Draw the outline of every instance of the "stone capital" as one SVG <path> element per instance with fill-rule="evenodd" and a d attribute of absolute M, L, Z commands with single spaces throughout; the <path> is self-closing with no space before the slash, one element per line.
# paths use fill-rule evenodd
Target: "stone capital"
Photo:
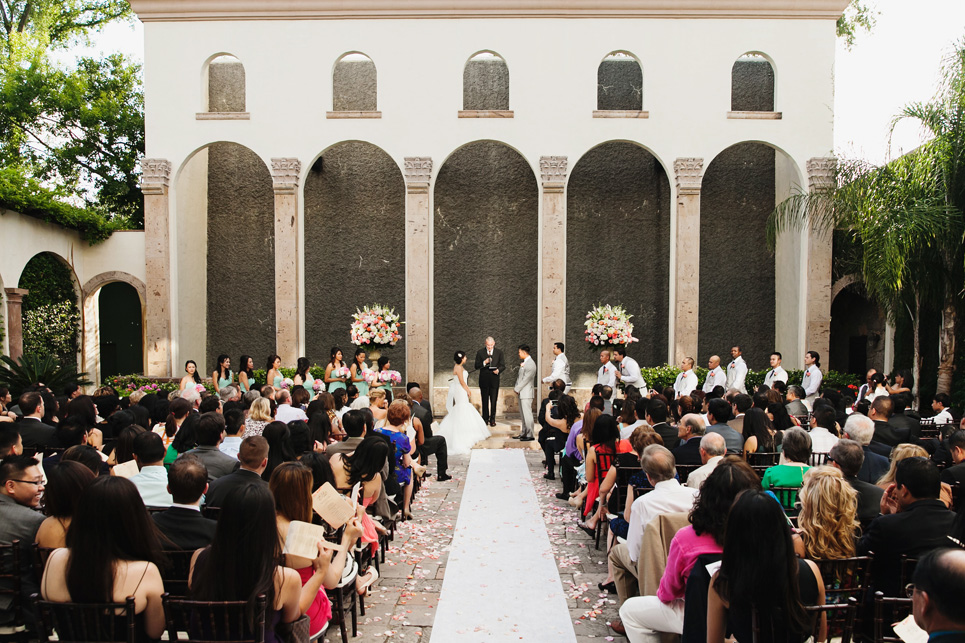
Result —
<path fill-rule="evenodd" d="M 22 303 L 23 297 L 29 293 L 29 290 L 20 288 L 5 288 L 4 291 L 7 297 L 8 303 Z"/>
<path fill-rule="evenodd" d="M 678 195 L 699 195 L 701 187 L 703 166 L 704 162 L 702 158 L 689 157 L 675 159 L 674 166 L 676 185 Z"/>
<path fill-rule="evenodd" d="M 165 159 L 153 159 L 145 158 L 141 160 L 142 174 L 140 184 L 140 188 L 143 195 L 163 195 L 167 193 L 169 186 L 172 167 L 171 163 Z"/>
<path fill-rule="evenodd" d="M 413 194 L 428 193 L 433 165 L 431 157 L 404 157 L 404 174 L 407 192 Z"/>
<path fill-rule="evenodd" d="M 301 164 L 297 158 L 271 158 L 273 187 L 275 194 L 296 194 L 298 189 Z"/>
<path fill-rule="evenodd" d="M 835 184 L 835 173 L 837 161 L 832 157 L 819 157 L 809 159 L 806 163 L 809 185 L 809 189 L 811 192 L 828 189 Z"/>
<path fill-rule="evenodd" d="M 563 191 L 565 184 L 567 175 L 568 157 L 564 156 L 540 156 L 540 168 L 542 183 L 544 191 Z"/>

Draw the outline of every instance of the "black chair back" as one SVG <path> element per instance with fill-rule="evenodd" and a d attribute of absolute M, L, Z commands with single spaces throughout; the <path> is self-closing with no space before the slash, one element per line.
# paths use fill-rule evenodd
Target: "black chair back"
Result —
<path fill-rule="evenodd" d="M 819 640 L 822 616 L 827 616 L 827 638 L 840 637 L 840 643 L 851 643 L 858 604 L 857 599 L 851 599 L 847 602 L 842 604 L 827 604 L 820 606 L 805 606 L 805 610 L 810 618 L 812 640 Z M 803 637 L 800 632 L 787 631 L 781 619 L 762 617 L 757 608 L 753 606 L 751 615 L 752 623 L 752 643 L 800 643 Z M 762 636 L 762 623 L 766 630 Z"/>
<path fill-rule="evenodd" d="M 46 563 L 50 555 L 55 550 L 52 548 L 42 547 L 37 543 L 32 543 L 31 552 L 31 563 L 34 569 L 35 574 L 38 584 L 42 579 Z"/>
<path fill-rule="evenodd" d="M 6 597 L 10 602 L 7 611 L 14 615 L 13 622 L 9 623 L 10 627 L 17 629 L 25 627 L 25 621 L 22 606 L 21 594 L 22 590 L 22 563 L 21 540 L 15 540 L 9 544 L 0 544 L 0 597 Z"/>
<path fill-rule="evenodd" d="M 220 602 L 187 600 L 172 597 L 165 592 L 162 597 L 169 641 L 190 641 L 194 643 L 219 643 L 229 641 L 239 643 L 264 643 L 266 622 L 266 597 L 260 594 L 257 599 L 254 612 L 249 620 L 248 607 L 246 601 L 230 601 Z M 180 638 L 186 632 L 189 638 Z"/>
<path fill-rule="evenodd" d="M 135 602 L 134 597 L 129 597 L 122 603 L 58 603 L 41 600 L 39 596 L 35 594 L 31 597 L 36 605 L 39 629 L 48 643 L 82 643 L 86 642 L 107 643 L 134 643 L 136 639 Z M 52 639 L 45 634 L 55 630 L 58 638 Z"/>
<path fill-rule="evenodd" d="M 876 592 L 874 600 L 874 643 L 901 643 L 902 639 L 894 635 L 891 624 L 902 620 L 912 613 L 912 600 L 908 598 L 900 598 L 886 597 L 880 592 Z"/>
<path fill-rule="evenodd" d="M 677 464 L 676 469 L 679 479 L 680 484 L 686 484 L 690 474 L 699 468 L 704 465 L 700 465 L 692 464 L 693 465 Z"/>
<path fill-rule="evenodd" d="M 753 467 L 762 466 L 765 468 L 779 464 L 780 456 L 780 452 L 755 452 L 747 454 L 747 463 Z"/>
<path fill-rule="evenodd" d="M 810 458 L 809 462 L 810 466 L 822 466 L 828 464 L 829 452 L 813 452 Z"/>
<path fill-rule="evenodd" d="M 780 502 L 785 511 L 788 516 L 797 516 L 800 510 L 797 504 L 797 498 L 801 487 L 785 487 L 773 486 L 765 490 L 773 492 Z"/>
<path fill-rule="evenodd" d="M 188 582 L 190 571 L 190 562 L 195 550 L 165 550 L 163 553 L 167 560 L 166 564 L 162 566 L 161 571 L 164 588 L 171 597 L 187 597 L 189 592 Z"/>

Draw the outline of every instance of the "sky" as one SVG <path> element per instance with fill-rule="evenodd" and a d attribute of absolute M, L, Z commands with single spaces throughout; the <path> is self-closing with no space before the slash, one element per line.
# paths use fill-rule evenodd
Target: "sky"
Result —
<path fill-rule="evenodd" d="M 848 158 L 860 158 L 875 163 L 882 163 L 917 147 L 923 140 L 920 128 L 912 122 L 900 123 L 896 129 L 889 148 L 888 133 L 892 117 L 907 103 L 931 100 L 937 86 L 941 61 L 956 41 L 965 38 L 965 0 L 865 0 L 877 13 L 875 27 L 871 33 L 861 32 L 850 51 L 839 38 L 837 47 L 835 69 L 835 154 Z M 96 37 L 84 54 L 122 52 L 143 61 L 143 29 L 137 20 L 133 25 L 111 25 Z"/>

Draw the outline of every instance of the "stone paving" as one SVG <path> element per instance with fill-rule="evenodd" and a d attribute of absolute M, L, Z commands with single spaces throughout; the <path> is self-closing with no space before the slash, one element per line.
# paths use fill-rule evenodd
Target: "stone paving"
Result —
<path fill-rule="evenodd" d="M 455 528 L 470 456 L 452 456 L 449 460 L 451 480 L 441 483 L 432 475 L 414 500 L 412 508 L 414 520 L 400 523 L 381 569 L 382 575 L 366 599 L 366 615 L 359 618 L 359 641 L 426 643 L 430 640 L 433 621 L 442 586 L 450 544 Z M 561 489 L 559 481 L 543 480 L 542 452 L 526 450 L 526 457 L 562 581 L 578 642 L 614 640 L 614 635 L 605 624 L 618 616 L 615 596 L 599 592 L 597 585 L 607 577 L 605 552 L 596 550 L 591 539 L 576 526 L 578 511 L 554 496 Z M 326 634 L 325 641 L 332 643 L 340 641 L 339 629 L 333 625 Z M 434 461 L 431 457 L 429 471 L 435 473 Z"/>

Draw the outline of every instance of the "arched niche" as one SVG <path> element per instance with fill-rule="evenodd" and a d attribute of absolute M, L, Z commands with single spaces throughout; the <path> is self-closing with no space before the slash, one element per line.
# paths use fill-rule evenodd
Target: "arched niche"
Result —
<path fill-rule="evenodd" d="M 509 110 L 510 99 L 509 71 L 506 61 L 497 53 L 490 51 L 481 51 L 471 56 L 464 67 L 463 110 Z"/>
<path fill-rule="evenodd" d="M 765 368 L 772 350 L 784 351 L 786 365 L 793 368 L 797 362 L 798 342 L 797 331 L 802 312 L 800 306 L 801 268 L 806 247 L 799 232 L 785 232 L 778 237 L 776 250 L 772 252 L 766 242 L 767 220 L 777 204 L 801 189 L 800 173 L 794 161 L 784 152 L 764 142 L 742 142 L 723 149 L 708 165 L 702 180 L 700 204 L 699 311 L 698 363 L 703 363 L 711 354 L 719 354 L 725 363 L 729 361 L 730 347 L 740 345 L 750 369 Z"/>
<path fill-rule="evenodd" d="M 175 331 L 176 363 L 192 358 L 205 373 L 213 371 L 216 355 L 224 352 L 236 359 L 243 353 L 264 357 L 275 352 L 274 192 L 271 175 L 263 159 L 247 147 L 231 142 L 216 142 L 199 149 L 182 166 L 176 178 L 176 219 L 174 263 L 178 282 Z"/>
<path fill-rule="evenodd" d="M 331 348 L 339 345 L 348 363 L 357 347 L 350 343 L 351 316 L 362 306 L 377 303 L 393 307 L 404 321 L 405 314 L 405 184 L 398 164 L 381 148 L 363 141 L 345 141 L 332 146 L 317 158 L 306 176 L 304 189 L 306 354 L 312 362 L 323 365 L 329 361 Z M 405 374 L 405 333 L 397 346 L 382 351 L 391 359 L 393 369 Z"/>
<path fill-rule="evenodd" d="M 333 68 L 333 110 L 337 112 L 342 111 L 351 111 L 372 112 L 377 111 L 377 71 L 374 62 L 365 54 L 358 52 L 350 52 L 340 57 Z"/>
<path fill-rule="evenodd" d="M 246 81 L 244 64 L 235 56 L 224 52 L 210 57 L 205 63 L 203 70 L 203 104 L 202 111 L 212 113 L 241 113 L 246 112 Z"/>
<path fill-rule="evenodd" d="M 598 68 L 597 77 L 597 110 L 608 111 L 638 111 L 643 109 L 643 69 L 637 58 L 625 51 L 617 51 L 609 54 L 602 60 Z"/>
<path fill-rule="evenodd" d="M 454 350 L 464 350 L 472 357 L 491 334 L 505 353 L 507 365 L 513 364 L 515 346 L 526 342 L 536 351 L 538 306 L 538 224 L 539 192 L 536 178 L 529 163 L 519 152 L 498 141 L 484 140 L 470 143 L 456 150 L 441 166 L 434 186 L 433 241 L 433 282 L 434 386 L 446 386 L 452 370 Z M 501 386 L 513 386 L 512 375 L 502 377 Z"/>
<path fill-rule="evenodd" d="M 843 373 L 851 373 L 858 376 L 863 382 L 868 368 L 882 368 L 885 360 L 886 332 L 886 320 L 879 307 L 868 299 L 860 281 L 853 281 L 837 291 L 832 300 L 831 313 L 828 368 Z"/>
<path fill-rule="evenodd" d="M 24 353 L 54 354 L 62 363 L 72 362 L 77 364 L 81 348 L 80 333 L 83 326 L 83 312 L 80 306 L 80 286 L 74 269 L 65 258 L 53 252 L 45 251 L 36 254 L 26 263 L 18 279 L 18 287 L 31 291 L 24 296 L 21 310 Z M 61 325 L 60 316 L 52 314 L 50 306 L 68 303 L 67 314 L 76 316 L 77 327 L 72 339 L 62 344 L 55 343 L 59 334 L 55 329 Z"/>
<path fill-rule="evenodd" d="M 144 373 L 144 309 L 146 286 L 141 280 L 127 273 L 115 271 L 98 274 L 84 284 L 84 333 L 83 370 L 88 373 L 88 378 L 97 383 L 112 375 L 139 373 Z"/>
<path fill-rule="evenodd" d="M 748 52 L 739 57 L 735 62 L 732 68 L 732 76 L 731 111 L 750 111 L 771 112 L 775 111 L 775 68 L 772 61 L 764 55 L 758 52 Z"/>

